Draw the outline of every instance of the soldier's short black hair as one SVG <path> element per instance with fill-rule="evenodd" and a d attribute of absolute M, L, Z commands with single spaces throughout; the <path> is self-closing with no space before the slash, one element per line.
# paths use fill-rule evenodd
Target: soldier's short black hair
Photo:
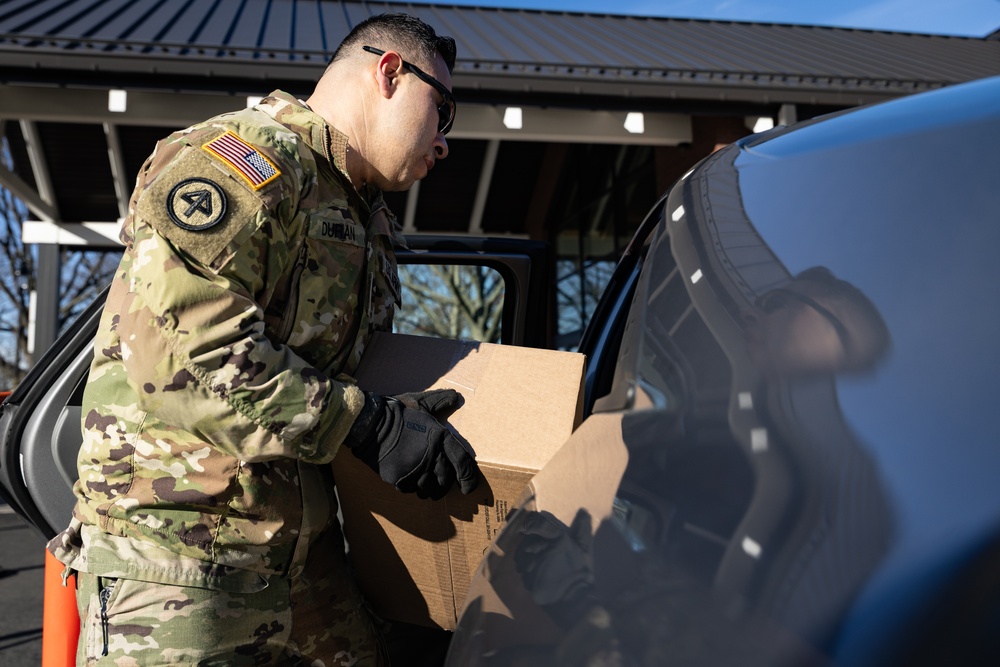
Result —
<path fill-rule="evenodd" d="M 331 61 L 333 62 L 351 55 L 366 45 L 385 50 L 396 50 L 405 58 L 421 66 L 430 66 L 434 61 L 436 54 L 440 54 L 451 72 L 455 64 L 456 54 L 455 40 L 448 36 L 439 36 L 432 27 L 419 19 L 403 13 L 389 13 L 372 16 L 355 26 L 336 50 Z"/>

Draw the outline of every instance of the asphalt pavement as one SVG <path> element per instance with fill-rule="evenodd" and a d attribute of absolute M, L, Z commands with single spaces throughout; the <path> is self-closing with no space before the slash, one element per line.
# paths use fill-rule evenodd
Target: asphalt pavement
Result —
<path fill-rule="evenodd" d="M 0 499 L 0 664 L 4 667 L 38 667 L 41 663 L 42 609 L 43 601 L 44 539 L 14 513 L 7 503 Z"/>

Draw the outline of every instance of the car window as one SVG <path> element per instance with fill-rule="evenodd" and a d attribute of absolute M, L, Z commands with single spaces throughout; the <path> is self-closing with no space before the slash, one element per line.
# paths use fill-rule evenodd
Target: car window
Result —
<path fill-rule="evenodd" d="M 646 464 L 628 471 L 616 499 L 616 525 L 633 546 L 651 550 L 667 545 L 680 566 L 710 582 L 750 501 L 753 482 L 749 464 L 729 425 L 728 410 L 732 374 L 728 359 L 688 293 L 689 282 L 675 260 L 666 226 L 661 224 L 654 237 L 639 278 L 619 361 L 623 366 L 620 377 L 634 377 L 635 395 L 631 408 L 635 416 L 627 419 L 622 434 L 633 458 L 646 458 Z M 650 516 L 665 518 L 662 522 L 650 521 Z"/>
<path fill-rule="evenodd" d="M 450 264 L 411 264 L 398 266 L 402 295 L 401 304 L 394 318 L 394 331 L 398 333 L 495 343 L 500 342 L 501 337 L 505 291 L 505 283 L 499 272 L 487 266 Z"/>
<path fill-rule="evenodd" d="M 646 390 L 657 407 L 675 410 L 700 408 L 709 403 L 728 401 L 731 372 L 726 357 L 688 295 L 685 280 L 671 252 L 671 244 L 665 229 L 661 228 L 647 261 L 644 283 L 637 296 L 642 302 L 633 306 L 633 313 L 644 318 L 636 370 L 640 386 Z"/>
<path fill-rule="evenodd" d="M 673 412 L 696 409 L 703 412 L 712 404 L 725 406 L 730 391 L 731 373 L 726 356 L 691 300 L 684 279 L 672 253 L 670 240 L 665 225 L 661 225 L 652 239 L 648 253 L 640 268 L 637 287 L 627 316 L 610 396 L 630 395 L 629 405 L 617 405 L 611 401 L 597 401 L 596 411 L 626 407 L 634 409 L 656 408 Z M 621 385 L 628 385 L 628 390 L 624 392 Z"/>

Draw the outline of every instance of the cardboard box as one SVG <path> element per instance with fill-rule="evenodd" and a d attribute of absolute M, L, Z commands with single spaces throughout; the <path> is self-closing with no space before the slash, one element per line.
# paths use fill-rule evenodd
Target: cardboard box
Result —
<path fill-rule="evenodd" d="M 600 553 L 603 540 L 594 540 L 601 523 L 607 528 L 614 519 L 616 497 L 621 489 L 630 454 L 623 440 L 622 424 L 626 412 L 590 414 L 540 472 L 531 479 L 525 490 L 532 499 L 533 511 L 548 513 L 551 526 L 577 531 L 589 529 L 589 548 L 598 547 L 588 555 L 604 563 L 629 562 L 617 554 Z M 478 656 L 507 651 L 512 647 L 551 646 L 565 635 L 531 593 L 516 563 L 519 546 L 534 540 L 533 552 L 536 558 L 552 557 L 557 551 L 546 552 L 538 549 L 537 534 L 507 533 L 501 548 L 494 547 L 488 554 L 484 577 L 475 579 L 465 602 L 475 611 L 475 639 L 465 638 L 475 644 Z M 558 581 L 565 572 L 550 561 L 550 566 L 536 571 L 545 575 L 539 581 Z M 612 568 L 602 568 L 602 587 L 614 580 L 618 573 Z M 583 520 L 589 519 L 589 525 L 575 525 L 581 511 Z M 568 558 L 563 561 L 572 567 L 580 565 L 575 558 Z"/>
<path fill-rule="evenodd" d="M 506 515 L 533 475 L 554 455 L 581 421 L 584 361 L 582 354 L 511 346 L 393 334 L 377 334 L 367 349 L 357 373 L 358 385 L 367 390 L 389 395 L 435 388 L 454 388 L 462 394 L 464 403 L 447 421 L 474 452 L 482 475 L 478 489 L 466 497 L 455 488 L 441 501 L 422 500 L 411 494 L 402 494 L 384 482 L 344 447 L 334 460 L 334 471 L 340 496 L 345 533 L 361 588 L 377 613 L 385 618 L 453 630 L 472 578 L 485 551 L 506 520 Z"/>

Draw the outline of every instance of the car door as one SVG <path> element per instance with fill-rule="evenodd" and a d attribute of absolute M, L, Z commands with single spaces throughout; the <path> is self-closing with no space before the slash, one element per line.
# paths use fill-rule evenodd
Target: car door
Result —
<path fill-rule="evenodd" d="M 67 525 L 74 502 L 71 486 L 77 477 L 76 458 L 81 442 L 81 403 L 92 354 L 92 341 L 100 319 L 104 300 L 103 293 L 40 359 L 0 409 L 0 492 L 19 515 L 25 518 L 47 540 Z M 405 319 L 408 308 L 420 307 L 418 298 L 407 303 L 407 273 L 425 271 L 433 267 L 460 267 L 489 275 L 502 291 L 499 339 L 498 343 L 545 347 L 548 341 L 550 265 L 547 243 L 518 239 L 502 239 L 432 236 L 414 236 L 407 239 L 410 248 L 397 254 L 404 286 L 404 302 L 396 320 Z"/>

